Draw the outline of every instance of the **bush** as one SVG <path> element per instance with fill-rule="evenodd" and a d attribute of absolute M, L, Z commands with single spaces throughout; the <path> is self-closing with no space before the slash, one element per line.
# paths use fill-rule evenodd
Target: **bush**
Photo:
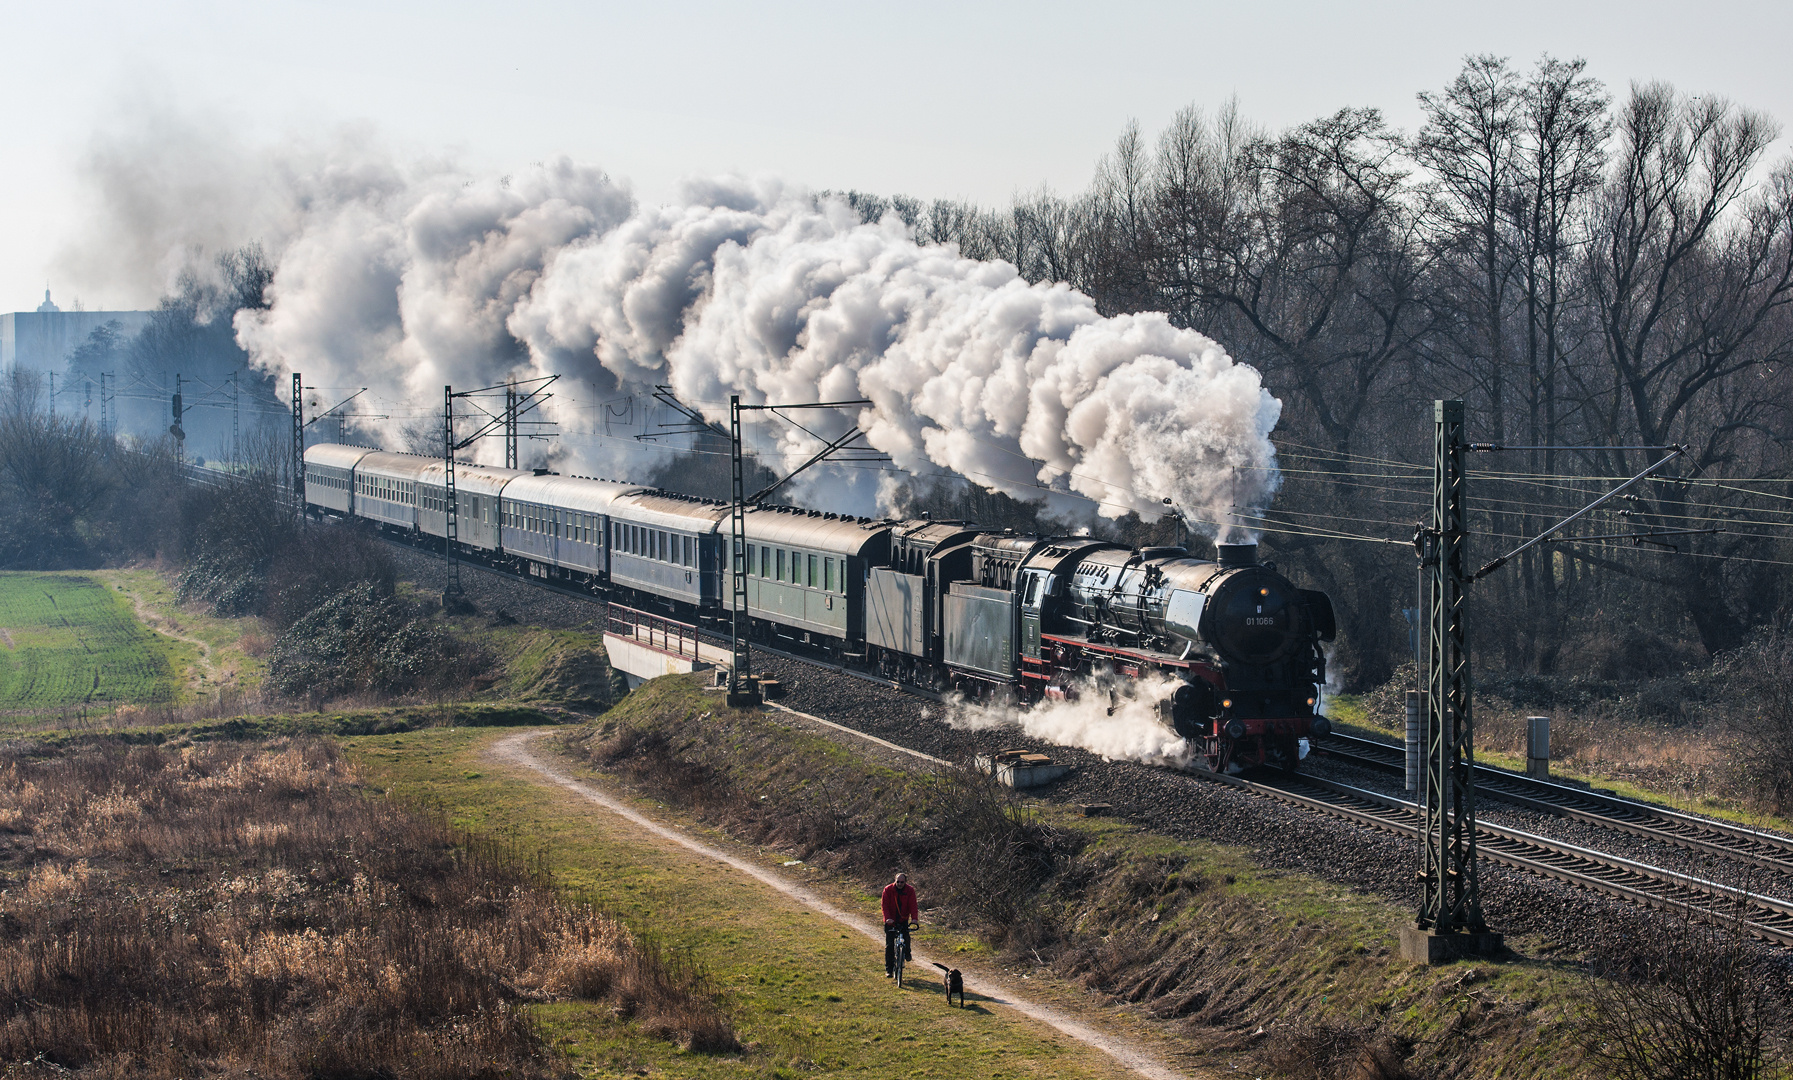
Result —
<path fill-rule="evenodd" d="M 430 622 L 416 606 L 373 585 L 357 584 L 338 592 L 297 620 L 277 641 L 269 661 L 268 682 L 279 693 L 294 697 L 329 698 L 357 692 L 391 695 L 464 687 L 491 663 L 484 651 L 457 641 L 444 626 Z"/>
<path fill-rule="evenodd" d="M 1719 658 L 1715 675 L 1720 684 L 1732 734 L 1732 764 L 1736 786 L 1769 812 L 1780 814 L 1793 807 L 1793 636 L 1778 632 Z"/>
<path fill-rule="evenodd" d="M 1785 1074 L 1773 1061 L 1774 1037 L 1783 1022 L 1786 1002 L 1767 990 L 1776 977 L 1740 921 L 1685 909 L 1663 932 L 1634 940 L 1624 952 L 1610 952 L 1595 961 L 1583 1007 L 1584 1030 L 1589 1052 L 1613 1080 L 1752 1080 Z"/>
<path fill-rule="evenodd" d="M 387 549 L 364 528 L 350 523 L 309 527 L 297 533 L 293 541 L 280 551 L 268 569 L 265 601 L 260 612 L 275 632 L 283 632 L 333 596 L 355 586 L 370 586 L 382 595 L 392 593 L 397 573 Z"/>

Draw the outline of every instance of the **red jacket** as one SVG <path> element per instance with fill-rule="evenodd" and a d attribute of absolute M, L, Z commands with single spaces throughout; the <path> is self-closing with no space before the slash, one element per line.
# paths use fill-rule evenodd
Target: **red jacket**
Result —
<path fill-rule="evenodd" d="M 881 896 L 881 907 L 884 921 L 888 923 L 903 921 L 919 921 L 919 914 L 914 887 L 910 885 L 899 886 L 893 882 L 885 887 Z"/>

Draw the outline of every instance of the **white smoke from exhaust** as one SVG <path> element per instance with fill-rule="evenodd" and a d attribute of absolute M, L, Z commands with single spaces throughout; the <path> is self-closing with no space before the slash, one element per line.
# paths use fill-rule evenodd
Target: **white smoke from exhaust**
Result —
<path fill-rule="evenodd" d="M 439 416 L 442 385 L 468 388 L 554 372 L 564 376 L 547 411 L 566 432 L 558 448 L 562 470 L 643 479 L 666 453 L 624 437 L 599 438 L 605 404 L 629 394 L 642 403 L 658 383 L 725 424 L 730 393 L 749 404 L 869 398 L 857 417 L 817 418 L 816 432 L 833 436 L 855 420 L 904 474 L 841 466 L 809 473 L 793 497 L 851 513 L 888 509 L 900 484 L 947 474 L 1048 506 L 1064 518 L 1183 512 L 1196 531 L 1214 535 L 1239 507 L 1266 507 L 1279 482 L 1270 435 L 1281 409 L 1252 368 L 1234 362 L 1220 345 L 1155 313 L 1102 318 L 1091 299 L 1063 284 L 1028 284 L 1009 263 L 968 260 L 950 246 L 918 244 L 896 218 L 865 225 L 846 204 L 776 180 L 727 178 L 691 181 L 666 206 L 644 207 L 600 170 L 561 159 L 498 181 L 470 181 L 441 163 L 400 167 L 353 139 L 280 162 L 258 157 L 254 174 L 270 206 L 234 216 L 268 224 L 261 235 L 276 266 L 269 310 L 238 313 L 238 338 L 257 364 L 278 374 L 300 371 L 324 401 L 366 385 L 379 440 L 396 446 L 401 428 Z M 812 435 L 784 426 L 770 452 L 792 467 L 821 445 Z M 178 246 L 178 231 L 159 215 L 154 242 Z"/>
<path fill-rule="evenodd" d="M 1157 702 L 1167 699 L 1181 683 L 1173 678 L 1152 674 L 1137 679 L 1118 677 L 1085 680 L 1076 687 L 1077 696 L 1066 700 L 1046 700 L 1029 707 L 976 705 L 950 701 L 942 718 L 949 726 L 962 730 L 985 730 L 1008 727 L 1054 745 L 1073 746 L 1089 750 L 1108 760 L 1125 760 L 1183 768 L 1194 762 L 1200 753 L 1198 746 L 1175 734 L 1160 717 Z"/>

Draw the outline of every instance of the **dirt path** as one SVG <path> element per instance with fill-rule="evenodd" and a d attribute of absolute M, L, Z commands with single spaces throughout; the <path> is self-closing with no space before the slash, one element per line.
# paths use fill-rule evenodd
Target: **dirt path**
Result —
<path fill-rule="evenodd" d="M 213 658 L 211 645 L 199 638 L 187 635 L 172 628 L 165 617 L 149 608 L 141 596 L 127 584 L 123 584 L 122 591 L 132 604 L 138 621 L 157 634 L 195 646 L 199 652 L 199 664 L 215 685 L 222 682 L 221 674 Z M 196 689 L 198 684 L 189 674 L 187 681 L 189 689 Z"/>
<path fill-rule="evenodd" d="M 544 733 L 537 731 L 509 735 L 494 743 L 490 752 L 498 760 L 530 770 L 551 782 L 623 818 L 648 833 L 740 871 L 882 946 L 884 939 L 882 925 L 843 910 L 817 894 L 758 865 L 691 838 L 680 831 L 655 822 L 607 794 L 574 777 L 533 752 L 528 743 Z M 1107 1054 L 1128 1069 L 1152 1080 L 1179 1080 L 1186 1075 L 1171 1068 L 1136 1043 L 1095 1030 L 1061 1010 L 1020 997 L 1009 984 L 982 974 L 967 973 L 966 986 L 993 1004 L 1005 1005 Z M 913 951 L 917 964 L 931 964 L 934 960 L 918 948 Z"/>

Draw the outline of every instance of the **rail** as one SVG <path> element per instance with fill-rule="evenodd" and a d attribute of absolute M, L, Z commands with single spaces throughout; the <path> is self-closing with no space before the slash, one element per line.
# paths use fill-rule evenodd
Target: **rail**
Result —
<path fill-rule="evenodd" d="M 1580 821 L 1793 877 L 1793 839 L 1615 796 L 1533 778 L 1485 765 L 1476 765 L 1477 794 L 1487 794 L 1534 811 Z M 1397 746 L 1335 733 L 1319 743 L 1318 749 L 1329 756 L 1384 771 L 1404 771 L 1403 750 Z"/>
<path fill-rule="evenodd" d="M 1480 854 L 1489 860 L 1661 910 L 1698 909 L 1737 919 L 1749 934 L 1778 945 L 1793 947 L 1793 902 L 1512 829 L 1477 822 L 1477 843 Z M 1370 791 L 1305 775 L 1289 775 L 1275 783 L 1265 783 L 1200 771 L 1193 774 L 1269 798 L 1406 837 L 1418 835 L 1417 804 Z"/>

